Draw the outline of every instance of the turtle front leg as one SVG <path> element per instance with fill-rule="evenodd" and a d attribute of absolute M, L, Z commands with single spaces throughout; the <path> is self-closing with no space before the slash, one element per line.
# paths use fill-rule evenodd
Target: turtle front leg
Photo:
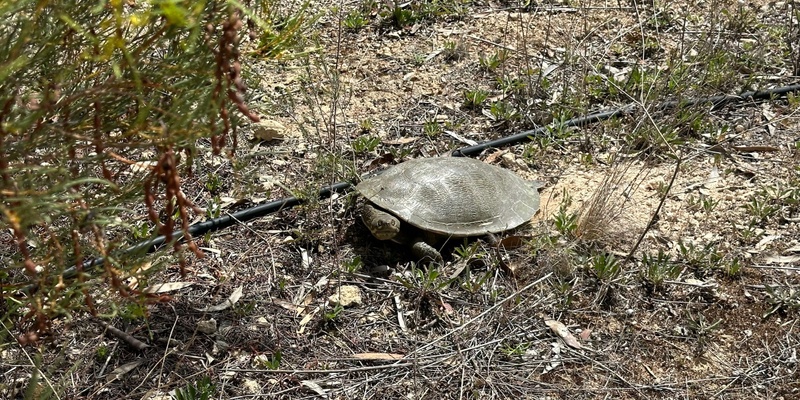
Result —
<path fill-rule="evenodd" d="M 435 248 L 429 244 L 421 240 L 415 240 L 411 245 L 412 252 L 414 256 L 421 260 L 431 260 L 435 262 L 439 263 L 443 262 L 443 258 L 440 252 Z"/>

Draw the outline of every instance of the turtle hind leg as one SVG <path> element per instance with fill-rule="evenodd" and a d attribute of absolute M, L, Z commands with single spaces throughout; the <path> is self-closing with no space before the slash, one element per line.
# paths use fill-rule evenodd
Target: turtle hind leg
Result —
<path fill-rule="evenodd" d="M 441 253 L 435 248 L 429 244 L 425 242 L 420 240 L 421 241 L 416 241 L 411 245 L 411 249 L 414 256 L 421 260 L 427 260 L 434 261 L 438 263 L 444 262 Z"/>

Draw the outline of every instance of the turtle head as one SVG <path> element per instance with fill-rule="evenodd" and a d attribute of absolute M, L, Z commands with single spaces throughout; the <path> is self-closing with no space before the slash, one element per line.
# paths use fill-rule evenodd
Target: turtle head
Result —
<path fill-rule="evenodd" d="M 362 219 L 364 223 L 374 236 L 380 240 L 390 240 L 395 238 L 400 232 L 400 222 L 398 218 L 387 212 L 376 208 L 370 204 L 365 204 L 362 210 Z"/>

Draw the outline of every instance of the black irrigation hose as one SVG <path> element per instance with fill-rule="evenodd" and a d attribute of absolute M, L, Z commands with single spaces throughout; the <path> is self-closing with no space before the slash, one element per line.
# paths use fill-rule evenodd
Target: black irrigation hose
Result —
<path fill-rule="evenodd" d="M 699 99 L 691 99 L 679 101 L 667 101 L 656 105 L 655 110 L 663 110 L 678 107 L 688 107 L 703 104 L 710 104 L 712 110 L 717 109 L 729 103 L 756 100 L 771 99 L 775 97 L 781 97 L 792 92 L 800 92 L 800 84 L 761 91 L 750 91 L 735 95 L 723 95 Z M 532 130 L 524 131 L 514 135 L 471 146 L 461 148 L 453 151 L 452 156 L 473 156 L 491 148 L 496 148 L 529 140 L 533 137 L 546 133 L 548 127 L 544 126 Z M 568 120 L 563 123 L 563 127 L 579 127 L 588 125 L 615 117 L 630 114 L 636 109 L 636 105 L 629 105 L 608 111 L 599 112 Z"/>
<path fill-rule="evenodd" d="M 225 216 L 192 225 L 188 228 L 188 232 L 195 237 L 231 226 L 237 223 L 244 222 L 301 204 L 304 201 L 294 196 L 269 202 Z M 710 104 L 713 110 L 729 103 L 769 99 L 780 97 L 793 92 L 800 92 L 800 85 L 792 85 L 763 91 L 750 91 L 735 95 L 723 95 L 706 98 L 664 102 L 657 105 L 656 110 L 662 110 L 677 107 L 687 107 L 702 104 Z M 524 131 L 514 135 L 454 150 L 451 156 L 474 156 L 487 149 L 501 147 L 526 141 L 547 131 L 548 127 L 540 127 L 535 129 Z M 595 113 L 565 121 L 563 127 L 579 127 L 588 125 L 615 117 L 632 113 L 637 108 L 634 104 L 612 110 Z M 124 250 L 123 255 L 142 251 L 153 252 L 166 243 L 166 236 L 161 236 L 139 243 Z M 352 185 L 348 182 L 339 182 L 323 188 L 319 192 L 319 198 L 326 198 L 337 192 L 348 191 Z M 105 262 L 101 256 L 83 262 L 82 269 L 86 270 Z M 61 275 L 66 279 L 77 276 L 77 267 L 73 266 L 66 269 Z M 177 230 L 172 235 L 174 240 L 180 240 L 183 236 L 183 231 Z M 36 285 L 30 285 L 21 290 L 26 293 L 35 289 Z"/>

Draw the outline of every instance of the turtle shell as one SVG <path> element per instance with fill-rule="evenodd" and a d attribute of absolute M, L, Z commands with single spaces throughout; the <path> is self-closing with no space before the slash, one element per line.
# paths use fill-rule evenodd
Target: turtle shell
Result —
<path fill-rule="evenodd" d="M 379 175 L 363 181 L 355 187 L 368 201 L 397 216 L 400 220 L 423 230 L 454 237 L 474 236 L 505 231 L 519 226 L 529 221 L 539 208 L 539 196 L 536 186 L 508 170 L 466 157 L 440 157 L 407 161 L 389 168 Z"/>

